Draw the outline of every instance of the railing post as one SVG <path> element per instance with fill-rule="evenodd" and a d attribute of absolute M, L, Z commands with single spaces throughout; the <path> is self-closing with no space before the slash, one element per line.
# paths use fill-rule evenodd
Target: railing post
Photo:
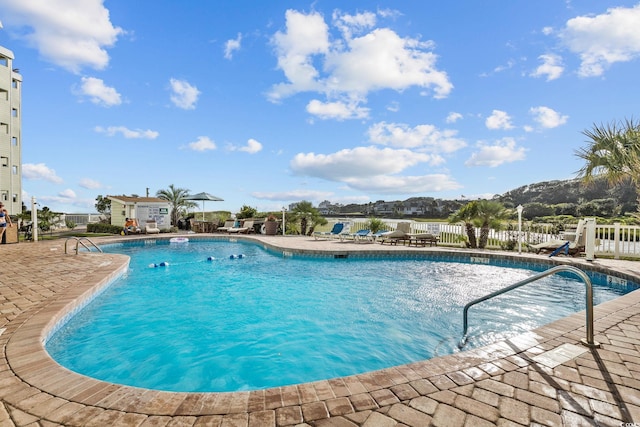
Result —
<path fill-rule="evenodd" d="M 586 233 L 585 238 L 585 257 L 587 261 L 593 261 L 595 257 L 595 236 L 596 222 L 595 218 L 585 218 L 584 231 Z M 582 230 L 576 230 L 576 234 L 579 236 Z"/>
<path fill-rule="evenodd" d="M 620 225 L 622 225 L 618 222 L 617 222 L 615 223 L 614 224 L 614 259 L 620 259 L 620 233 L 621 229 Z"/>

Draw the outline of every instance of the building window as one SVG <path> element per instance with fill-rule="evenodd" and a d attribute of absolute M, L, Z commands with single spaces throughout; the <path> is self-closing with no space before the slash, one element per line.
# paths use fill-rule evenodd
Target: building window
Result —
<path fill-rule="evenodd" d="M 15 136 L 11 138 L 12 144 L 13 146 L 17 146 L 18 145 L 18 141 L 17 136 L 16 138 Z"/>
<path fill-rule="evenodd" d="M 18 110 L 15 108 L 13 108 L 11 112 L 13 118 L 18 117 Z"/>
<path fill-rule="evenodd" d="M 0 121 L 0 132 L 7 134 L 9 133 L 9 125 L 6 123 L 1 123 Z"/>
<path fill-rule="evenodd" d="M 12 172 L 14 175 L 18 175 L 18 168 L 15 164 L 13 167 L 12 165 Z"/>
<path fill-rule="evenodd" d="M 0 56 L 0 65 L 5 66 L 5 67 L 8 66 L 8 58 L 3 56 Z"/>
<path fill-rule="evenodd" d="M 3 157 L 5 156 L 1 157 L 0 158 L 0 165 L 2 165 L 4 167 L 8 167 L 9 161 L 8 162 L 8 157 Z"/>
<path fill-rule="evenodd" d="M 12 199 L 15 204 L 18 200 L 18 195 L 14 193 Z"/>
<path fill-rule="evenodd" d="M 0 100 L 7 101 L 9 100 L 9 92 L 6 90 L 4 90 L 0 89 Z"/>
<path fill-rule="evenodd" d="M 16 79 L 12 80 L 12 86 L 14 89 L 18 89 L 19 85 L 18 80 L 14 80 Z"/>
<path fill-rule="evenodd" d="M 0 198 L 1 196 L 2 201 L 5 202 L 8 200 L 8 192 L 2 192 Z"/>

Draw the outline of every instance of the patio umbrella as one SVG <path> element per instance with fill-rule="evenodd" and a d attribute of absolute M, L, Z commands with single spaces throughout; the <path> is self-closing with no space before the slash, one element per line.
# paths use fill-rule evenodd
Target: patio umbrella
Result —
<path fill-rule="evenodd" d="M 206 192 L 201 192 L 196 194 L 185 197 L 185 200 L 189 200 L 202 201 L 203 208 L 202 209 L 202 218 L 204 222 L 204 205 L 205 201 L 223 201 L 223 199 L 210 194 Z"/>

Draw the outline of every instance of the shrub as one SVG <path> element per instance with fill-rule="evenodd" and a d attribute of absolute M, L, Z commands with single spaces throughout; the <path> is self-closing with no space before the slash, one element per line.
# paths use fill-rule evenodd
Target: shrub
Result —
<path fill-rule="evenodd" d="M 385 222 L 380 219 L 373 217 L 367 222 L 367 226 L 371 232 L 372 233 L 376 233 L 384 228 L 384 223 Z"/>
<path fill-rule="evenodd" d="M 115 225 L 100 223 L 88 223 L 87 226 L 87 232 L 92 233 L 101 233 L 116 234 L 120 234 L 123 229 L 123 227 Z"/>

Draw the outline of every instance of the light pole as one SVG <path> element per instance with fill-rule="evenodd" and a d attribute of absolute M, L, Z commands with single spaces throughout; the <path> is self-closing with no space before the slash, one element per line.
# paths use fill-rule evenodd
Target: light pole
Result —
<path fill-rule="evenodd" d="M 35 196 L 32 196 L 31 201 L 31 209 L 32 231 L 32 241 L 37 243 L 38 239 L 38 232 L 37 211 L 37 204 Z"/>
<path fill-rule="evenodd" d="M 522 205 L 518 205 L 516 209 L 517 209 L 518 217 L 518 254 L 521 254 L 521 242 L 522 238 L 521 234 L 522 226 L 522 217 L 523 207 Z"/>

